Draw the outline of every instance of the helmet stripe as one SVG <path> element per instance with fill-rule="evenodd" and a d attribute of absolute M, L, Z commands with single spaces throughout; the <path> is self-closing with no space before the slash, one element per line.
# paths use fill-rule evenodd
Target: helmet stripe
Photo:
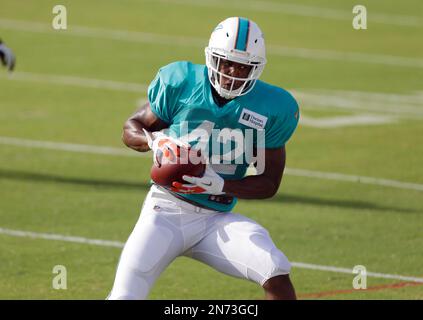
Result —
<path fill-rule="evenodd" d="M 239 50 L 246 51 L 247 44 L 249 33 L 249 20 L 244 18 L 238 18 L 238 29 L 236 41 L 235 49 Z"/>

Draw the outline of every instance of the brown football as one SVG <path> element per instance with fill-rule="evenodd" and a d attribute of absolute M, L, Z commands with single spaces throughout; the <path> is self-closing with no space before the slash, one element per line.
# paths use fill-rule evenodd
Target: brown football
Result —
<path fill-rule="evenodd" d="M 202 157 L 200 150 L 198 150 L 191 148 L 180 147 L 175 144 L 167 144 L 157 152 L 156 163 L 153 163 L 151 170 L 151 179 L 159 185 L 166 187 L 171 187 L 173 182 L 178 181 L 176 182 L 189 183 L 182 179 L 183 175 L 188 175 L 200 177 L 203 175 L 206 167 L 205 162 Z"/>

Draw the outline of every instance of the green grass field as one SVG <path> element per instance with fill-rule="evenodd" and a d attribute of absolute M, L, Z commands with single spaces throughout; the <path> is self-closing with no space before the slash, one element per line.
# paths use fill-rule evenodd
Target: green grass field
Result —
<path fill-rule="evenodd" d="M 228 16 L 246 16 L 257 22 L 265 33 L 268 49 L 268 63 L 262 79 L 292 91 L 299 101 L 303 120 L 287 147 L 287 171 L 277 196 L 267 201 L 240 201 L 234 210 L 258 221 L 269 230 L 275 242 L 291 261 L 350 269 L 357 265 L 365 265 L 368 272 L 423 278 L 423 41 L 423 1 L 359 1 L 368 9 L 368 30 L 354 30 L 351 25 L 355 1 L 303 0 L 287 2 L 274 0 L 258 1 L 124 0 L 116 1 L 83 0 L 61 1 L 68 11 L 68 30 L 52 30 L 52 8 L 58 1 L 23 1 L 3 0 L 0 5 L 0 36 L 17 54 L 17 69 L 11 77 L 2 68 L 0 73 L 0 299 L 105 299 L 112 285 L 121 248 L 12 235 L 10 230 L 108 240 L 124 242 L 135 224 L 144 198 L 148 190 L 150 155 L 131 156 L 132 152 L 117 154 L 102 154 L 97 151 L 100 146 L 124 149 L 121 139 L 122 124 L 140 101 L 146 99 L 146 88 L 160 66 L 182 59 L 204 64 L 203 50 L 215 25 Z M 263 299 L 263 290 L 255 284 L 223 275 L 195 261 L 180 257 L 167 269 L 151 292 L 150 299 Z M 423 284 L 398 278 L 367 277 L 368 290 L 352 290 L 353 274 L 310 269 L 293 266 L 292 277 L 298 296 L 304 299 L 423 299 Z M 68 278 L 67 290 L 52 289 L 54 265 L 66 265 Z M 338 175 L 327 178 L 330 173 L 386 179 L 370 183 L 360 183 Z M 388 186 L 385 180 L 413 183 Z M 71 151 L 63 149 L 70 144 L 79 144 Z M 319 178 L 312 175 L 317 172 L 325 172 Z M 82 150 L 81 145 L 94 146 Z"/>

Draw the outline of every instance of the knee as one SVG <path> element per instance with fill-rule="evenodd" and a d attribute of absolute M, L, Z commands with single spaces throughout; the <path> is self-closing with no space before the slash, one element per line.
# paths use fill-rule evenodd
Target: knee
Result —
<path fill-rule="evenodd" d="M 270 251 L 270 260 L 269 264 L 270 266 L 269 271 L 267 274 L 267 278 L 269 279 L 279 275 L 286 275 L 288 276 L 290 272 L 292 267 L 290 262 L 287 258 L 280 250 L 275 247 L 273 247 Z"/>

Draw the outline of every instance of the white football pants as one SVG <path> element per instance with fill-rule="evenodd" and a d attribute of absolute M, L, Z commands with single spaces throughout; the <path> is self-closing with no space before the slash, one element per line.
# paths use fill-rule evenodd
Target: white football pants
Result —
<path fill-rule="evenodd" d="M 284 254 L 276 248 L 267 230 L 254 221 L 239 214 L 228 212 L 218 212 L 197 207 L 175 197 L 162 188 L 153 185 L 150 190 L 144 202 L 140 217 L 126 243 L 120 258 L 113 287 L 108 299 L 146 299 L 155 281 L 170 263 L 179 256 L 187 256 L 207 264 L 217 270 L 229 275 L 250 280 L 262 285 L 270 278 L 278 275 L 289 274 L 291 265 Z"/>

